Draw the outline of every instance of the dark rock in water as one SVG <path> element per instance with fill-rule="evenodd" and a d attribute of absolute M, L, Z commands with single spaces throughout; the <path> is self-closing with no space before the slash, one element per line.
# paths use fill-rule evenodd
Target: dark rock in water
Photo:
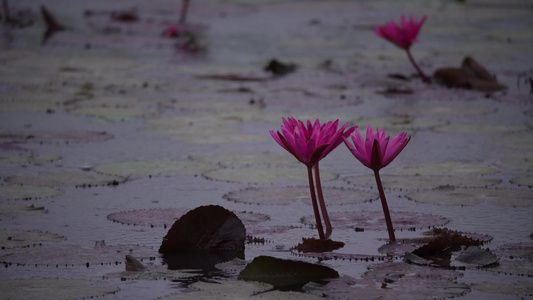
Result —
<path fill-rule="evenodd" d="M 246 236 L 245 228 L 242 222 L 235 214 L 220 206 L 211 205 L 209 206 L 202 206 L 188 212 L 175 222 L 163 239 L 159 252 L 165 254 L 208 251 L 227 251 L 240 252 L 244 251 L 244 244 Z"/>
<path fill-rule="evenodd" d="M 271 284 L 276 289 L 284 291 L 291 290 L 300 290 L 306 284 L 311 281 L 315 282 L 330 278 L 335 278 L 339 277 L 338 272 L 328 267 L 316 264 L 309 263 L 301 261 L 281 259 L 267 256 L 258 256 L 249 264 L 245 268 L 239 275 L 237 279 L 249 281 L 257 281 Z"/>
<path fill-rule="evenodd" d="M 275 76 L 283 76 L 287 75 L 296 71 L 297 67 L 297 65 L 292 63 L 285 63 L 281 62 L 276 59 L 271 59 L 266 66 L 263 67 L 264 71 L 272 73 Z"/>

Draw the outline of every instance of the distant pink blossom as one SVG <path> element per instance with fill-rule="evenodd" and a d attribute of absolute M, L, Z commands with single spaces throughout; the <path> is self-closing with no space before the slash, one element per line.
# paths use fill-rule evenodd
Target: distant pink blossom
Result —
<path fill-rule="evenodd" d="M 394 21 L 391 21 L 384 26 L 379 26 L 375 29 L 374 33 L 379 36 L 393 43 L 399 47 L 403 49 L 408 50 L 413 43 L 417 41 L 417 36 L 422 26 L 426 19 L 426 15 L 417 23 L 412 15 L 410 17 L 408 22 L 406 18 L 403 14 L 402 16 L 401 23 L 401 27 L 397 25 Z"/>
<path fill-rule="evenodd" d="M 376 129 L 376 133 L 374 134 L 370 125 L 367 128 L 366 138 L 364 140 L 357 129 L 351 136 L 353 144 L 351 144 L 347 138 L 343 138 L 346 145 L 355 157 L 364 165 L 372 170 L 377 171 L 386 166 L 400 153 L 410 140 L 410 137 L 406 138 L 407 132 L 402 132 L 390 140 L 390 136 L 385 137 L 385 133 L 383 129 L 381 130 Z"/>
<path fill-rule="evenodd" d="M 271 136 L 275 139 L 277 143 L 289 152 L 305 165 L 309 167 L 313 166 L 320 160 L 326 156 L 342 142 L 344 137 L 348 137 L 357 127 L 352 127 L 345 131 L 348 123 L 344 124 L 339 130 L 338 127 L 339 120 L 327 122 L 321 125 L 318 119 L 312 124 L 309 119 L 305 125 L 302 121 L 289 117 L 287 120 L 283 118 L 284 125 L 281 126 L 281 132 L 270 131 Z"/>

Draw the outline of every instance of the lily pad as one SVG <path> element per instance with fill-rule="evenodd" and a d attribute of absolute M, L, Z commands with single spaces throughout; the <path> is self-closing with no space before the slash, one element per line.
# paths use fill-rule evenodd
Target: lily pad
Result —
<path fill-rule="evenodd" d="M 102 282 L 91 281 L 80 279 L 70 279 L 46 278 L 44 279 L 38 279 L 24 280 L 20 279 L 14 280 L 0 280 L 0 292 L 5 299 L 10 299 L 14 300 L 21 299 L 40 299 L 44 300 L 69 299 L 86 299 L 95 297 L 102 297 L 106 295 L 115 294 L 121 289 L 116 286 L 111 286 Z"/>
<path fill-rule="evenodd" d="M 26 200 L 57 196 L 62 194 L 63 191 L 56 189 L 48 187 L 43 187 L 27 185 L 20 185 L 0 185 L 0 199 L 4 200 L 7 199 L 22 199 Z"/>
<path fill-rule="evenodd" d="M 206 163 L 217 164 L 226 167 L 243 167 L 259 165 L 283 165 L 300 163 L 296 159 L 289 155 L 285 154 L 277 154 L 266 151 L 265 152 L 243 153 L 228 153 L 209 155 L 195 155 L 191 156 L 191 160 Z"/>
<path fill-rule="evenodd" d="M 61 156 L 51 155 L 42 155 L 34 153 L 24 154 L 20 153 L 7 157 L 0 157 L 0 163 L 9 163 L 27 165 L 41 165 L 43 164 L 57 161 L 61 159 Z"/>
<path fill-rule="evenodd" d="M 183 161 L 166 161 L 163 160 L 159 161 L 129 161 L 105 164 L 94 167 L 95 171 L 105 174 L 132 177 L 156 176 L 162 173 L 169 172 L 177 174 L 193 175 L 200 174 L 204 172 L 216 169 L 217 167 L 213 165 L 199 162 Z"/>
<path fill-rule="evenodd" d="M 109 214 L 107 218 L 112 221 L 128 225 L 158 227 L 166 227 L 170 226 L 178 219 L 189 211 L 189 209 L 183 208 L 167 208 L 165 209 L 148 209 L 127 211 Z M 268 215 L 243 211 L 241 212 L 234 212 L 245 225 L 254 225 L 269 220 Z"/>
<path fill-rule="evenodd" d="M 0 138 L 11 142 L 20 143 L 54 144 L 60 144 L 99 142 L 106 141 L 115 138 L 111 134 L 101 131 L 30 131 L 32 132 L 22 133 L 23 132 L 3 134 Z"/>
<path fill-rule="evenodd" d="M 514 133 L 524 131 L 528 129 L 528 127 L 524 125 L 508 125 L 487 123 L 465 124 L 454 124 L 456 123 L 436 128 L 436 131 L 451 133 L 472 134 L 489 134 L 491 135 L 501 133 Z"/>
<path fill-rule="evenodd" d="M 517 243 L 515 244 L 510 244 L 504 245 L 493 251 L 498 255 L 504 257 L 508 259 L 533 259 L 533 243 Z"/>
<path fill-rule="evenodd" d="M 406 190 L 410 191 L 434 189 L 453 187 L 467 187 L 471 188 L 478 187 L 486 187 L 495 185 L 501 183 L 500 179 L 476 176 L 466 174 L 468 175 L 426 175 L 422 176 L 412 175 L 380 175 L 384 189 Z M 363 175 L 361 176 L 346 177 L 344 180 L 357 186 L 375 188 L 376 184 L 374 175 Z"/>
<path fill-rule="evenodd" d="M 415 104 L 404 104 L 404 105 L 395 107 L 389 110 L 390 113 L 397 115 L 402 115 L 418 117 L 437 116 L 446 116 L 469 115 L 467 116 L 476 115 L 483 115 L 492 113 L 496 112 L 496 108 L 488 105 L 482 105 L 457 106 L 434 104 L 425 104 L 417 103 Z"/>
<path fill-rule="evenodd" d="M 410 134 L 417 130 L 430 129 L 437 128 L 444 125 L 448 124 L 448 121 L 437 119 L 439 118 L 429 118 L 406 116 L 395 116 L 391 117 L 388 117 L 371 119 L 353 120 L 352 123 L 359 124 L 371 124 L 373 128 L 385 129 L 388 134 L 395 135 L 401 132 L 406 131 Z"/>
<path fill-rule="evenodd" d="M 12 230 L 4 229 L 0 231 L 0 246 L 2 249 L 25 248 L 32 246 L 39 246 L 45 243 L 58 243 L 64 241 L 65 239 L 64 237 L 56 234 L 45 232 L 36 231 L 32 231 Z"/>
<path fill-rule="evenodd" d="M 313 264 L 301 261 L 280 259 L 268 256 L 258 256 L 240 272 L 238 279 L 248 281 L 257 281 L 267 283 L 273 285 L 275 289 L 284 290 L 299 290 L 305 284 L 311 281 L 319 281 L 324 279 L 340 277 L 338 272 L 328 267 L 316 264 Z"/>
<path fill-rule="evenodd" d="M 519 186 L 525 186 L 530 188 L 533 187 L 533 176 L 521 176 L 523 177 L 512 178 L 510 182 Z"/>
<path fill-rule="evenodd" d="M 248 167 L 250 168 L 226 169 L 220 169 L 202 174 L 207 178 L 222 181 L 255 184 L 265 184 L 274 183 L 280 181 L 293 181 L 308 182 L 307 172 L 306 172 L 305 168 L 296 168 L 274 167 L 263 168 L 257 167 Z M 338 175 L 325 171 L 321 171 L 320 176 L 322 181 L 326 181 L 336 179 Z"/>
<path fill-rule="evenodd" d="M 33 186 L 46 186 L 50 187 L 65 186 L 83 187 L 100 186 L 106 185 L 111 186 L 117 185 L 126 181 L 126 178 L 103 174 L 99 174 L 86 172 L 82 173 L 66 172 L 59 173 L 43 172 L 38 177 L 26 176 L 15 176 L 7 177 L 5 181 L 12 184 L 18 184 L 25 187 L 26 185 Z"/>
<path fill-rule="evenodd" d="M 462 162 L 447 162 L 443 163 L 427 164 L 422 165 L 408 166 L 397 168 L 396 171 L 402 174 L 413 175 L 448 175 L 452 176 L 461 175 L 485 175 L 497 173 L 499 172 L 499 168 L 482 165 L 474 163 Z"/>
<path fill-rule="evenodd" d="M 482 249 L 476 246 L 470 246 L 457 257 L 456 260 L 466 264 L 480 267 L 484 267 L 496 264 L 499 259 L 495 254 L 490 251 L 486 249 Z"/>
<path fill-rule="evenodd" d="M 343 229 L 349 228 L 347 229 L 363 228 L 364 230 L 377 231 L 386 230 L 386 225 L 384 215 L 382 211 L 358 211 L 356 212 L 339 212 L 329 213 L 331 221 L 334 228 Z M 450 221 L 443 217 L 427 214 L 411 212 L 395 211 L 391 211 L 390 213 L 393 225 L 396 230 L 412 230 L 426 228 L 434 226 L 441 226 L 446 224 Z M 306 216 L 301 219 L 301 222 L 307 225 L 314 225 L 315 221 L 314 216 Z"/>
<path fill-rule="evenodd" d="M 276 187 L 254 188 L 249 188 L 239 191 L 231 192 L 223 196 L 226 199 L 238 203 L 258 204 L 267 205 L 285 205 L 302 202 L 311 206 L 310 191 L 308 186 L 296 186 L 292 187 Z M 377 194 L 368 192 L 351 189 L 328 187 L 323 187 L 324 197 L 328 205 L 338 205 L 360 203 L 374 200 L 379 197 Z"/>
<path fill-rule="evenodd" d="M 43 207 L 37 207 L 33 205 L 28 206 L 22 205 L 18 205 L 6 203 L 0 203 L 0 221 L 4 220 L 8 220 L 20 216 L 38 216 L 49 212 Z"/>
<path fill-rule="evenodd" d="M 475 189 L 453 188 L 442 188 L 428 191 L 421 191 L 409 194 L 406 196 L 411 200 L 424 203 L 440 205 L 461 205 L 472 206 L 487 201 L 497 206 L 527 207 L 533 205 L 533 199 L 530 192 L 526 190 L 512 189 L 495 189 L 483 188 Z"/>
<path fill-rule="evenodd" d="M 533 135 L 527 131 L 526 133 L 518 133 L 495 137 L 490 140 L 495 145 L 508 148 L 521 150 L 524 153 L 531 153 L 533 150 Z"/>
<path fill-rule="evenodd" d="M 494 282 L 485 281 L 481 282 L 476 282 L 471 285 L 473 289 L 481 291 L 487 293 L 505 295 L 515 295 L 521 297 L 528 297 L 533 295 L 533 286 L 530 281 L 517 281 L 510 283 Z"/>

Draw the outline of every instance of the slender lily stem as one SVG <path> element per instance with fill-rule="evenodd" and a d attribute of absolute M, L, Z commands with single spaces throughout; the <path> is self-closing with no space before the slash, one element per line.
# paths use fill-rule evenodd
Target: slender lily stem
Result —
<path fill-rule="evenodd" d="M 388 232 L 390 241 L 395 242 L 396 240 L 393 227 L 392 222 L 389 211 L 384 192 L 379 173 L 379 170 L 374 171 L 374 172 L 377 185 L 381 201 L 383 209 L 387 227 Z"/>
<path fill-rule="evenodd" d="M 312 167 L 308 166 L 308 177 L 311 196 L 314 214 L 315 216 L 317 229 L 319 234 L 319 238 L 322 240 L 325 240 L 325 238 L 321 220 L 316 197 L 315 190 L 313 182 L 312 169 Z"/>
<path fill-rule="evenodd" d="M 189 1 L 191 0 L 182 0 L 182 5 L 181 9 L 180 14 L 179 24 L 184 24 L 186 20 L 187 10 L 188 12 Z"/>
<path fill-rule="evenodd" d="M 431 78 L 430 78 L 423 72 L 415 61 L 409 49 L 406 49 L 407 54 L 411 62 L 419 74 L 422 78 L 424 82 L 429 83 L 431 83 Z"/>
<path fill-rule="evenodd" d="M 319 163 L 317 162 L 314 167 L 315 173 L 316 186 L 320 207 L 326 228 L 325 238 L 328 239 L 332 232 L 332 227 L 326 207 L 322 190 L 319 172 Z"/>

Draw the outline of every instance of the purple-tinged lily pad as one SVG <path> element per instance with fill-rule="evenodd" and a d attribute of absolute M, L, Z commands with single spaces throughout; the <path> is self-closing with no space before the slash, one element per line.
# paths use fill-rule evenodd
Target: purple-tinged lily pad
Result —
<path fill-rule="evenodd" d="M 518 243 L 514 244 L 510 244 L 504 245 L 494 250 L 497 255 L 509 259 L 533 259 L 533 243 Z"/>
<path fill-rule="evenodd" d="M 216 164 L 225 167 L 244 167 L 258 165 L 283 165 L 296 164 L 299 162 L 290 155 L 273 153 L 266 151 L 265 152 L 243 153 L 227 153 L 208 155 L 195 155 L 191 156 L 191 160 L 205 163 Z"/>
<path fill-rule="evenodd" d="M 12 184 L 17 184 L 24 187 L 28 185 L 31 186 L 46 186 L 50 187 L 67 186 L 81 187 L 102 186 L 106 185 L 109 186 L 115 186 L 126 181 L 127 179 L 123 177 L 86 172 L 82 173 L 68 172 L 57 173 L 47 172 L 45 173 L 40 173 L 38 177 L 26 176 L 15 176 L 7 177 L 5 181 Z"/>
<path fill-rule="evenodd" d="M 533 187 L 533 176 L 524 176 L 520 177 L 512 178 L 510 182 L 519 186 L 525 186 L 530 188 Z"/>
<path fill-rule="evenodd" d="M 38 299 L 45 300 L 68 299 L 84 299 L 104 297 L 104 296 L 117 293 L 120 289 L 118 286 L 111 286 L 102 282 L 92 281 L 80 279 L 68 279 L 52 278 L 36 279 L 34 278 L 30 280 L 17 279 L 11 280 L 4 280 L 0 281 L 0 292 L 3 298 L 15 300 Z"/>
<path fill-rule="evenodd" d="M 19 248 L 14 249 L 8 254 L 0 256 L 0 261 L 7 265 L 14 264 L 36 266 L 47 266 L 51 267 L 62 266 L 83 266 L 113 264 L 122 264 L 126 255 L 131 255 L 147 259 L 158 256 L 157 250 L 150 247 L 146 247 L 137 245 L 125 245 L 107 246 L 101 241 L 96 243 L 92 249 L 82 248 L 77 245 L 42 245 L 41 247 Z"/>
<path fill-rule="evenodd" d="M 470 292 L 469 286 L 465 284 L 455 282 L 455 279 L 463 275 L 455 270 L 440 269 L 414 265 L 401 262 L 387 262 L 372 265 L 368 267 L 368 271 L 360 279 L 356 279 L 346 276 L 334 279 L 324 286 L 310 285 L 306 288 L 307 292 L 333 299 L 345 300 L 352 299 L 382 299 L 409 300 L 414 298 L 419 299 L 441 299 L 445 298 L 458 297 Z"/>
<path fill-rule="evenodd" d="M 132 177 L 156 176 L 162 173 L 168 172 L 177 174 L 194 175 L 200 174 L 204 172 L 217 169 L 218 168 L 214 165 L 199 162 L 183 161 L 167 161 L 163 160 L 159 161 L 128 161 L 105 164 L 94 167 L 95 171 L 105 174 Z"/>
<path fill-rule="evenodd" d="M 509 135 L 497 136 L 491 139 L 491 142 L 495 145 L 502 147 L 521 150 L 522 153 L 531 153 L 533 150 L 533 136 L 529 131 L 524 133 L 510 134 Z"/>
<path fill-rule="evenodd" d="M 488 105 L 484 106 L 467 104 L 469 105 L 462 105 L 459 107 L 439 105 L 437 104 L 428 104 L 414 103 L 412 104 L 403 104 L 400 106 L 395 107 L 389 110 L 390 113 L 397 115 L 403 115 L 419 117 L 436 116 L 449 116 L 466 115 L 471 116 L 488 114 L 496 112 L 497 109 Z"/>
<path fill-rule="evenodd" d="M 533 296 L 533 284 L 529 281 L 517 281 L 510 283 L 494 282 L 484 281 L 482 282 L 477 282 L 472 284 L 471 286 L 473 289 L 492 294 L 509 295 L 515 295 L 522 298 Z"/>
<path fill-rule="evenodd" d="M 390 131 L 391 137 L 403 131 L 408 131 L 411 135 L 415 130 L 431 129 L 438 128 L 448 124 L 448 122 L 437 118 L 428 118 L 405 116 L 395 116 L 391 117 L 388 117 L 372 119 L 354 120 L 353 122 L 357 124 L 372 124 L 373 128 L 385 129 L 388 135 Z"/>
<path fill-rule="evenodd" d="M 6 141 L 18 143 L 56 144 L 69 144 L 73 143 L 76 144 L 80 143 L 101 142 L 109 140 L 113 138 L 113 135 L 102 131 L 30 131 L 32 132 L 5 133 L 0 136 L 1 139 Z"/>
<path fill-rule="evenodd" d="M 22 199 L 26 200 L 57 196 L 58 195 L 62 195 L 63 191 L 53 188 L 18 184 L 19 185 L 0 185 L 0 200 L 11 199 Z"/>
<path fill-rule="evenodd" d="M 57 161 L 61 159 L 61 156 L 53 155 L 44 155 L 38 154 L 31 152 L 33 153 L 21 153 L 17 154 L 7 157 L 0 157 L 0 163 L 6 163 L 26 165 L 40 165 Z"/>
<path fill-rule="evenodd" d="M 412 191 L 434 189 L 460 187 L 468 187 L 472 188 L 477 187 L 486 187 L 495 185 L 501 183 L 500 179 L 491 178 L 472 175 L 426 175 L 422 176 L 410 175 L 380 175 L 384 189 L 404 190 L 408 190 Z M 347 177 L 343 179 L 349 183 L 357 186 L 374 188 L 376 184 L 374 175 L 362 175 L 358 176 Z"/>
<path fill-rule="evenodd" d="M 34 231 L 30 231 L 12 230 L 4 229 L 0 231 L 0 247 L 3 249 L 26 248 L 33 246 L 40 246 L 44 243 L 58 243 L 63 241 L 66 239 L 64 237 L 56 234 L 46 232 Z M 0 259 L 2 261 L 4 259 Z"/>
<path fill-rule="evenodd" d="M 248 188 L 243 190 L 231 192 L 223 196 L 225 199 L 239 203 L 270 205 L 287 205 L 293 203 L 303 203 L 311 205 L 310 191 L 308 186 L 295 186 L 291 187 L 275 187 L 253 188 Z M 378 198 L 377 194 L 358 190 L 332 187 L 323 187 L 323 193 L 328 205 L 336 205 L 360 203 L 374 200 Z"/>
<path fill-rule="evenodd" d="M 409 194 L 406 196 L 411 200 L 418 202 L 439 205 L 461 205 L 472 206 L 486 201 L 499 206 L 526 207 L 533 205 L 533 199 L 530 191 L 515 189 L 499 189 L 481 188 L 475 189 L 453 188 L 441 188 L 428 191 L 421 191 Z"/>
<path fill-rule="evenodd" d="M 153 209 L 133 210 L 109 214 L 107 218 L 112 221 L 128 225 L 142 226 L 159 227 L 170 227 L 178 219 L 189 211 L 189 209 L 183 208 L 168 208 L 164 209 Z M 253 225 L 264 222 L 269 220 L 269 216 L 262 214 L 243 211 L 241 212 L 234 212 L 245 225 Z"/>
<path fill-rule="evenodd" d="M 303 168 L 267 167 L 269 168 L 261 167 L 247 167 L 249 168 L 226 169 L 220 169 L 202 174 L 207 178 L 222 181 L 255 184 L 267 184 L 285 181 L 293 182 L 291 181 L 308 182 L 307 171 Z M 320 176 L 322 181 L 326 181 L 336 179 L 338 175 L 325 171 L 321 171 Z"/>
<path fill-rule="evenodd" d="M 5 203 L 0 203 L 0 221 L 12 219 L 19 216 L 37 216 L 48 213 L 48 210 L 43 207 L 37 207 L 33 205 L 25 206 L 27 205 L 20 205 Z"/>
<path fill-rule="evenodd" d="M 450 124 L 436 128 L 436 131 L 450 133 L 473 134 L 479 135 L 480 134 L 489 134 L 491 135 L 500 133 L 514 133 L 528 130 L 529 128 L 524 125 L 510 125 L 487 123 L 463 124 L 457 124 L 453 123 L 455 124 Z"/>
<path fill-rule="evenodd" d="M 401 167 L 395 170 L 399 173 L 409 175 L 448 175 L 452 176 L 469 175 L 473 176 L 478 175 L 485 175 L 497 173 L 499 172 L 499 168 L 487 166 L 481 164 L 461 162 L 446 162 L 444 163 L 439 163 L 419 165 Z"/>
<path fill-rule="evenodd" d="M 374 231 L 379 231 L 386 230 L 386 225 L 384 216 L 382 211 L 359 211 L 355 212 L 349 212 L 339 213 L 341 212 L 330 213 L 331 222 L 334 228 L 344 229 L 349 228 L 349 229 L 362 228 L 365 230 Z M 413 230 L 431 227 L 442 226 L 450 222 L 446 218 L 434 215 L 413 212 L 395 211 L 390 212 L 393 225 L 396 230 Z M 314 216 L 307 216 L 301 219 L 302 223 L 309 225 L 314 225 L 315 221 Z"/>

